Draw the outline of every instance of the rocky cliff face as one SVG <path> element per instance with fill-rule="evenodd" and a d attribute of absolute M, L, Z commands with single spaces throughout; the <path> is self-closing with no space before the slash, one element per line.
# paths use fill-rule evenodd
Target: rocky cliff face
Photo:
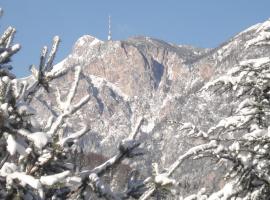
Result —
<path fill-rule="evenodd" d="M 203 142 L 189 137 L 180 130 L 182 122 L 190 122 L 202 129 L 206 130 L 219 121 L 222 117 L 230 115 L 231 111 L 234 107 L 235 98 L 229 94 L 218 95 L 198 92 L 205 83 L 219 76 L 242 60 L 261 57 L 269 55 L 270 21 L 255 25 L 233 37 L 227 42 L 214 49 L 202 49 L 189 46 L 178 46 L 147 37 L 136 37 L 123 41 L 102 41 L 88 35 L 82 37 L 76 42 L 70 55 L 60 63 L 55 66 L 55 70 L 60 69 L 65 69 L 65 73 L 60 77 L 52 81 L 50 94 L 41 89 L 31 103 L 44 115 L 48 116 L 54 113 L 55 92 L 59 89 L 62 96 L 66 95 L 73 79 L 74 67 L 78 65 L 83 67 L 75 102 L 87 94 L 91 94 L 91 100 L 78 112 L 66 122 L 66 129 L 78 129 L 81 123 L 88 123 L 91 127 L 91 131 L 81 139 L 80 143 L 86 154 L 89 152 L 104 156 L 111 156 L 117 151 L 116 146 L 120 140 L 128 136 L 138 117 L 144 116 L 146 120 L 141 130 L 140 138 L 146 153 L 143 157 L 124 163 L 133 168 L 139 168 L 142 174 L 147 176 L 151 171 L 151 164 L 157 161 L 164 169 L 174 162 L 176 158 L 192 146 Z M 177 172 L 180 187 L 183 193 L 189 193 L 204 185 L 211 190 L 222 185 L 222 180 L 213 166 L 211 160 L 205 161 L 198 160 L 185 163 Z M 222 168 L 217 170 L 222 173 Z"/>

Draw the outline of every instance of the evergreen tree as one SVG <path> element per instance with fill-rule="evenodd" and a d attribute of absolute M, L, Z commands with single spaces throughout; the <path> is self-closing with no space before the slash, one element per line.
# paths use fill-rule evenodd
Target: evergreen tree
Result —
<path fill-rule="evenodd" d="M 207 141 L 212 141 L 205 144 L 216 143 L 210 149 L 206 149 L 193 155 L 199 157 L 209 156 L 220 161 L 224 161 L 230 164 L 225 177 L 225 186 L 218 191 L 208 195 L 200 193 L 186 198 L 187 199 L 233 199 L 258 200 L 269 199 L 270 193 L 269 183 L 270 179 L 270 159 L 269 155 L 270 145 L 269 121 L 270 97 L 270 60 L 268 56 L 262 58 L 247 60 L 240 62 L 238 66 L 230 70 L 227 75 L 222 76 L 214 81 L 208 83 L 202 90 L 203 95 L 208 95 L 208 91 L 223 92 L 232 92 L 238 97 L 238 106 L 231 116 L 221 120 L 217 125 L 211 128 L 206 132 L 201 131 L 191 124 L 188 123 L 183 125 L 182 130 L 187 132 L 196 137 L 200 137 Z"/>

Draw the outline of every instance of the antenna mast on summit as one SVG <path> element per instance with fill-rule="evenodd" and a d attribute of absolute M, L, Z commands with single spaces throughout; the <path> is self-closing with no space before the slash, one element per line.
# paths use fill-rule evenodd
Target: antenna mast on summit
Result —
<path fill-rule="evenodd" d="M 108 29 L 109 27 L 108 37 L 108 41 L 111 41 L 112 40 L 111 29 L 111 17 L 109 14 L 109 24 L 107 25 L 109 25 Z"/>

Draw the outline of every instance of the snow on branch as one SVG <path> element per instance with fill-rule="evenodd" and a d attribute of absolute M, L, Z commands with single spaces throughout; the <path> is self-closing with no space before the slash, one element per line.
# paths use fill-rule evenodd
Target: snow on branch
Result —
<path fill-rule="evenodd" d="M 217 147 L 218 145 L 216 141 L 214 140 L 212 140 L 212 141 L 206 144 L 199 145 L 194 147 L 190 149 L 184 154 L 179 157 L 176 162 L 171 165 L 167 172 L 168 176 L 172 175 L 173 172 L 180 166 L 183 161 L 194 155 L 196 155 L 209 149 L 213 149 Z"/>
<path fill-rule="evenodd" d="M 21 83 L 23 84 L 27 84 L 27 89 L 25 92 L 24 97 L 25 101 L 27 99 L 34 93 L 38 90 L 39 86 L 42 86 L 48 93 L 49 89 L 49 81 L 57 77 L 58 76 L 53 76 L 57 73 L 56 72 L 52 73 L 49 73 L 52 71 L 53 67 L 53 63 L 55 56 L 56 53 L 59 46 L 60 40 L 59 36 L 55 36 L 53 39 L 53 42 L 51 50 L 49 54 L 49 56 L 47 56 L 48 52 L 48 47 L 44 46 L 41 52 L 40 59 L 39 67 L 37 70 L 34 64 L 30 66 L 30 70 L 32 73 L 33 78 L 34 76 L 35 81 L 34 81 L 28 85 L 28 83 Z"/>
<path fill-rule="evenodd" d="M 51 186 L 57 183 L 62 181 L 68 176 L 71 174 L 70 171 L 65 171 L 63 172 L 51 175 L 45 176 L 41 176 L 40 179 L 41 184 L 44 185 Z"/>
<path fill-rule="evenodd" d="M 60 138 L 59 130 L 63 124 L 65 119 L 74 113 L 87 103 L 90 98 L 89 94 L 73 105 L 73 101 L 78 85 L 81 71 L 80 67 L 76 67 L 75 72 L 75 79 L 70 91 L 64 107 L 60 108 L 60 112 L 56 119 L 53 117 L 49 118 L 47 125 L 42 131 L 39 124 L 30 123 L 29 117 L 36 114 L 35 110 L 30 107 L 26 99 L 31 98 L 38 89 L 40 84 L 48 90 L 48 82 L 53 76 L 47 77 L 47 72 L 52 69 L 52 65 L 59 42 L 59 37 L 54 38 L 53 47 L 47 59 L 47 47 L 43 49 L 40 60 L 39 71 L 32 67 L 32 71 L 36 79 L 32 84 L 25 81 L 19 81 L 9 72 L 10 68 L 4 64 L 9 61 L 11 56 L 19 50 L 20 45 L 12 45 L 12 41 L 16 30 L 10 27 L 0 38 L 0 105 L 0 129 L 3 133 L 1 138 L 1 145 L 7 145 L 1 157 L 0 168 L 0 177 L 6 184 L 6 191 L 3 195 L 10 195 L 9 192 L 15 189 L 20 198 L 26 198 L 19 195 L 21 188 L 27 189 L 26 196 L 36 199 L 44 199 L 47 191 L 47 187 L 54 187 L 55 184 L 65 182 L 65 178 L 72 175 L 71 171 L 66 169 L 63 163 L 64 156 L 63 146 L 67 143 L 76 140 L 89 131 L 87 125 L 81 130 L 71 134 L 64 138 Z M 0 180 L 0 188 L 3 184 Z M 6 72 L 2 73 L 4 69 Z"/>
<path fill-rule="evenodd" d="M 61 101 L 61 99 L 60 94 L 58 88 L 57 91 L 57 98 L 56 98 L 59 108 L 63 110 L 64 112 L 64 110 L 68 110 L 68 109 L 71 105 L 71 103 L 74 97 L 77 90 L 80 76 L 81 72 L 81 68 L 80 66 L 76 66 L 75 68 L 75 72 L 74 81 L 71 87 L 71 89 L 70 89 L 66 99 L 65 102 Z"/>
<path fill-rule="evenodd" d="M 61 98 L 59 92 L 57 95 L 57 100 L 61 113 L 57 118 L 51 125 L 50 129 L 48 132 L 49 135 L 54 135 L 60 126 L 63 122 L 65 118 L 76 112 L 78 110 L 89 101 L 90 97 L 90 95 L 87 95 L 80 100 L 77 104 L 73 105 L 71 103 L 75 95 L 78 85 L 79 78 L 81 71 L 81 67 L 79 66 L 75 68 L 75 79 L 67 97 L 66 101 L 61 101 Z"/>
<path fill-rule="evenodd" d="M 5 43 L 11 35 L 14 29 L 13 27 L 9 26 L 5 31 L 0 38 L 0 45 L 4 45 Z"/>
<path fill-rule="evenodd" d="M 85 133 L 89 132 L 90 129 L 86 126 L 83 126 L 85 127 L 81 129 L 81 130 L 71 134 L 68 136 L 59 140 L 58 144 L 63 147 L 66 143 L 76 140 L 83 136 Z"/>
<path fill-rule="evenodd" d="M 139 187 L 141 186 L 135 187 L 130 186 L 129 189 L 131 189 L 123 193 L 116 193 L 111 190 L 109 186 L 102 182 L 100 178 L 102 176 L 111 169 L 118 166 L 125 158 L 131 158 L 137 155 L 133 153 L 140 144 L 141 143 L 137 141 L 136 136 L 137 136 L 141 126 L 144 119 L 143 118 L 139 118 L 139 119 L 134 128 L 134 129 L 128 138 L 120 142 L 118 149 L 119 150 L 118 154 L 117 154 L 100 165 L 91 170 L 87 170 L 80 172 L 80 176 L 82 180 L 82 184 L 78 187 L 81 188 L 80 193 L 82 193 L 84 188 L 88 185 L 92 188 L 93 191 L 97 193 L 102 197 L 106 199 L 123 199 L 123 197 L 129 197 L 133 192 L 138 190 L 142 187 Z"/>
<path fill-rule="evenodd" d="M 59 46 L 60 41 L 60 37 L 59 36 L 55 36 L 53 39 L 53 43 L 49 56 L 48 54 L 48 58 L 46 64 L 45 63 L 44 67 L 41 67 L 46 71 L 50 71 L 52 69 L 53 65 L 52 66 L 57 50 Z"/>
<path fill-rule="evenodd" d="M 209 137 L 208 133 L 205 132 L 199 129 L 194 124 L 187 122 L 189 123 L 182 123 L 180 129 L 180 131 L 186 132 L 187 134 L 187 136 L 192 137 L 198 137 L 207 138 Z"/>
<path fill-rule="evenodd" d="M 84 177 L 90 174 L 90 173 L 94 173 L 98 175 L 103 175 L 107 170 L 112 168 L 114 166 L 119 164 L 124 158 L 128 157 L 132 157 L 133 154 L 132 153 L 140 144 L 141 143 L 136 140 L 136 137 L 142 125 L 144 118 L 139 118 L 138 122 L 136 124 L 135 128 L 132 132 L 130 136 L 133 139 L 125 139 L 121 141 L 118 147 L 119 151 L 119 153 L 106 161 L 102 164 L 96 167 L 92 170 L 87 172 L 87 171 L 82 173 L 83 177 Z"/>
<path fill-rule="evenodd" d="M 152 177 L 146 178 L 147 182 L 144 184 L 149 187 L 148 188 L 142 195 L 139 200 L 142 200 L 147 199 L 156 192 L 156 190 L 167 188 L 167 189 L 174 185 L 175 185 L 176 181 L 173 179 L 171 177 L 175 170 L 181 165 L 184 160 L 188 159 L 192 156 L 195 156 L 208 150 L 216 149 L 218 145 L 216 141 L 212 140 L 214 141 L 209 142 L 209 143 L 196 146 L 190 149 L 184 154 L 180 156 L 179 157 L 169 168 L 169 169 L 162 173 L 159 172 L 158 165 L 154 163 L 153 166 L 153 172 Z"/>
<path fill-rule="evenodd" d="M 14 35 L 16 31 L 15 28 L 9 27 L 8 27 L 6 31 L 4 33 L 0 39 L 0 63 L 4 63 L 8 62 L 10 57 L 19 51 L 21 47 L 19 44 L 12 45 L 12 40 L 13 42 Z"/>
<path fill-rule="evenodd" d="M 251 59 L 242 61 L 225 75 L 208 83 L 202 90 L 228 91 L 227 90 L 235 91 L 239 99 L 236 103 L 238 104 L 231 114 L 232 115 L 222 119 L 215 125 L 209 128 L 207 140 L 214 140 L 219 143 L 212 149 L 201 149 L 201 155 L 196 156 L 199 158 L 206 156 L 217 159 L 222 163 L 227 162 L 231 164 L 231 167 L 225 166 L 225 168 L 228 172 L 225 176 L 225 185 L 217 191 L 208 195 L 194 194 L 188 197 L 183 200 L 196 199 L 225 199 L 231 199 L 235 198 L 246 199 L 267 199 L 270 194 L 269 186 L 270 180 L 269 160 L 270 140 L 269 122 L 270 106 L 269 102 L 270 96 L 270 57 L 263 57 L 261 58 Z M 182 159 L 186 159 L 193 155 L 192 151 L 192 147 L 188 152 L 179 158 L 170 168 L 168 172 L 173 172 L 182 161 Z M 189 131 L 193 134 L 198 132 L 193 124 L 185 124 L 180 131 Z"/>
<path fill-rule="evenodd" d="M 266 85 L 265 83 L 269 80 L 270 74 L 269 76 L 270 70 L 269 72 L 270 57 L 263 57 L 261 58 L 252 59 L 241 61 L 238 66 L 234 67 L 230 70 L 229 70 L 227 74 L 220 77 L 206 84 L 201 90 L 202 91 L 211 90 L 215 92 L 217 91 L 221 91 L 234 90 L 239 92 L 238 96 L 241 96 L 249 91 L 260 90 L 264 90 Z"/>

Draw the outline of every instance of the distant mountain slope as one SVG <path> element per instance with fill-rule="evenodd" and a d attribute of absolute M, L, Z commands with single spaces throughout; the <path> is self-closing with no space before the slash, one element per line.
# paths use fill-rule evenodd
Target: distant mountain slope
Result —
<path fill-rule="evenodd" d="M 148 174 L 151 169 L 151 163 L 156 162 L 165 168 L 171 164 L 176 158 L 191 146 L 201 143 L 202 141 L 192 139 L 180 132 L 181 122 L 191 122 L 200 128 L 206 130 L 224 116 L 228 116 L 234 107 L 235 97 L 229 95 L 211 95 L 198 92 L 208 81 L 214 79 L 232 67 L 236 65 L 242 60 L 261 57 L 270 55 L 270 20 L 253 26 L 237 35 L 215 49 L 203 49 L 182 45 L 175 45 L 147 37 L 134 37 L 124 41 L 102 41 L 88 35 L 82 37 L 76 42 L 70 55 L 60 63 L 55 66 L 55 70 L 63 70 L 63 75 L 57 79 L 52 81 L 50 94 L 41 89 L 36 97 L 32 102 L 44 115 L 54 114 L 55 92 L 59 89 L 62 94 L 66 94 L 73 80 L 74 66 L 81 65 L 83 74 L 80 78 L 79 88 L 77 92 L 75 101 L 81 98 L 87 93 L 91 95 L 91 99 L 85 107 L 66 123 L 66 129 L 72 129 L 72 123 L 88 123 L 91 127 L 91 131 L 79 141 L 85 152 L 94 152 L 103 156 L 110 156 L 116 152 L 116 146 L 120 140 L 128 136 L 138 117 L 143 116 L 147 119 L 142 128 L 141 139 L 146 150 L 146 155 L 128 164 L 132 167 L 140 169 L 143 174 Z M 178 172 L 179 180 L 184 194 L 196 190 L 199 185 L 204 185 L 212 189 L 222 185 L 222 181 L 217 174 L 223 170 L 216 171 L 211 164 L 202 166 L 201 160 L 186 163 Z"/>

